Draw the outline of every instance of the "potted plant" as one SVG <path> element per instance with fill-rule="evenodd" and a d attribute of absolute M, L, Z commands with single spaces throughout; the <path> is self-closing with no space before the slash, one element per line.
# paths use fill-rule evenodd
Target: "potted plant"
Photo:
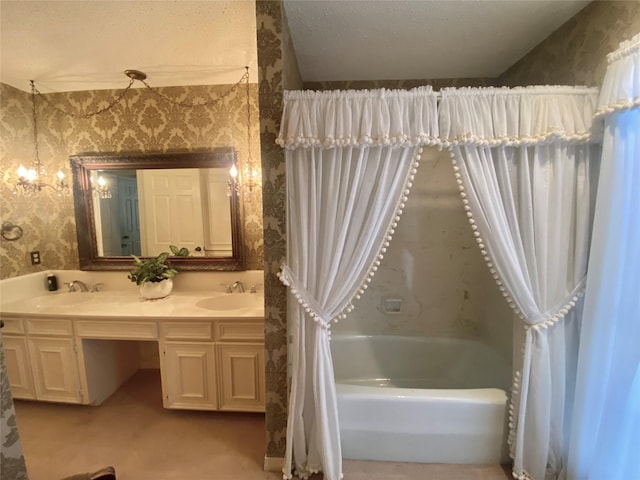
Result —
<path fill-rule="evenodd" d="M 166 297 L 171 293 L 173 286 L 173 277 L 179 272 L 169 261 L 170 254 L 167 252 L 162 252 L 157 257 L 153 257 L 142 259 L 134 255 L 134 269 L 130 271 L 128 278 L 139 286 L 139 290 L 141 297 L 148 299 L 156 299 Z M 185 247 L 179 249 L 171 244 L 170 249 L 175 256 L 187 256 L 189 252 Z"/>

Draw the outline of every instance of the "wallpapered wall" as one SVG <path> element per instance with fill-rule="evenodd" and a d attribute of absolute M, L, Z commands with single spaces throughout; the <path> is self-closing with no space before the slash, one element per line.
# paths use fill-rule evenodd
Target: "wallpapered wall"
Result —
<path fill-rule="evenodd" d="M 508 86 L 557 84 L 574 85 L 599 86 L 603 80 L 607 65 L 606 55 L 618 48 L 620 42 L 631 39 L 633 35 L 640 32 L 640 1 L 594 1 L 587 6 L 548 37 L 498 78 L 499 84 Z"/>
<path fill-rule="evenodd" d="M 283 91 L 300 89 L 302 85 L 282 3 L 278 0 L 260 0 L 256 2 L 259 81 L 260 128 L 263 176 L 264 242 L 265 308 L 266 432 L 266 457 L 283 457 L 285 452 L 288 395 L 287 378 L 287 296 L 285 287 L 280 283 L 276 275 L 286 255 L 286 182 L 284 152 L 275 142 L 280 126 L 282 111 Z"/>
<path fill-rule="evenodd" d="M 51 177 L 61 166 L 71 183 L 71 174 L 68 157 L 73 154 L 95 152 L 160 152 L 201 150 L 221 146 L 234 146 L 238 152 L 240 167 L 247 156 L 247 128 L 246 91 L 244 83 L 234 88 L 230 85 L 161 88 L 157 90 L 175 101 L 193 103 L 210 102 L 225 96 L 211 107 L 183 108 L 165 101 L 146 89 L 131 89 L 112 110 L 87 119 L 78 119 L 59 111 L 70 112 L 76 115 L 96 111 L 112 101 L 120 91 L 108 90 L 45 94 L 46 101 L 36 96 L 38 119 L 38 140 L 40 159 Z M 22 239 L 12 242 L 3 241 L 0 245 L 0 279 L 48 269 L 78 269 L 78 256 L 72 193 L 60 199 L 48 188 L 31 200 L 12 193 L 18 164 L 28 166 L 34 157 L 30 94 L 0 83 L 0 172 L 2 180 L 0 195 L 2 202 L 1 220 L 18 224 L 24 232 Z M 263 269 L 262 199 L 260 190 L 243 199 L 244 250 L 248 269 Z M 250 84 L 252 156 L 257 164 L 260 158 L 257 84 Z M 41 266 L 31 266 L 29 251 L 40 250 L 42 261 Z"/>

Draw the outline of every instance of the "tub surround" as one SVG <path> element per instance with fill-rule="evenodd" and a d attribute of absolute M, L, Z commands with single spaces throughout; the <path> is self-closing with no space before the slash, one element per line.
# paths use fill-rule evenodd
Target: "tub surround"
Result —
<path fill-rule="evenodd" d="M 15 398 L 98 405 L 112 394 L 141 367 L 139 341 L 156 344 L 159 354 L 164 408 L 239 411 L 264 411 L 264 298 L 260 284 L 263 272 L 235 272 L 229 275 L 185 273 L 171 296 L 156 300 L 141 300 L 134 285 L 120 272 L 55 271 L 59 285 L 79 279 L 88 285 L 103 284 L 100 292 L 44 291 L 46 272 L 0 281 L 0 315 L 5 323 L 3 338 L 11 386 Z M 258 293 L 225 293 L 226 285 L 242 281 L 248 292 L 255 283 Z M 212 290 L 202 290 L 210 284 Z"/>

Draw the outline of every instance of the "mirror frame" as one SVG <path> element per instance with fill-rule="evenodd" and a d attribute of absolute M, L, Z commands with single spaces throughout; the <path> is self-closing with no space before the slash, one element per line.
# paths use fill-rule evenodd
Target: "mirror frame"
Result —
<path fill-rule="evenodd" d="M 69 156 L 73 177 L 73 189 L 77 236 L 80 270 L 131 270 L 133 266 L 133 259 L 129 257 L 118 257 L 98 256 L 95 225 L 93 213 L 94 199 L 90 177 L 92 171 L 103 170 L 187 168 L 230 168 L 231 161 L 236 162 L 237 152 L 231 147 L 221 147 L 206 151 L 169 153 L 88 153 Z M 233 257 L 170 257 L 170 262 L 182 271 L 238 271 L 245 270 L 243 247 L 239 195 L 231 195 L 230 200 Z"/>

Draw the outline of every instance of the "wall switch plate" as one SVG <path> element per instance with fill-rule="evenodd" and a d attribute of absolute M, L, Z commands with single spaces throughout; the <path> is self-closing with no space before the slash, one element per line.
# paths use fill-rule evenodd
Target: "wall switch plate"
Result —
<path fill-rule="evenodd" d="M 41 264 L 40 252 L 38 251 L 32 251 L 31 253 L 30 251 L 31 263 L 33 265 L 37 265 Z"/>

